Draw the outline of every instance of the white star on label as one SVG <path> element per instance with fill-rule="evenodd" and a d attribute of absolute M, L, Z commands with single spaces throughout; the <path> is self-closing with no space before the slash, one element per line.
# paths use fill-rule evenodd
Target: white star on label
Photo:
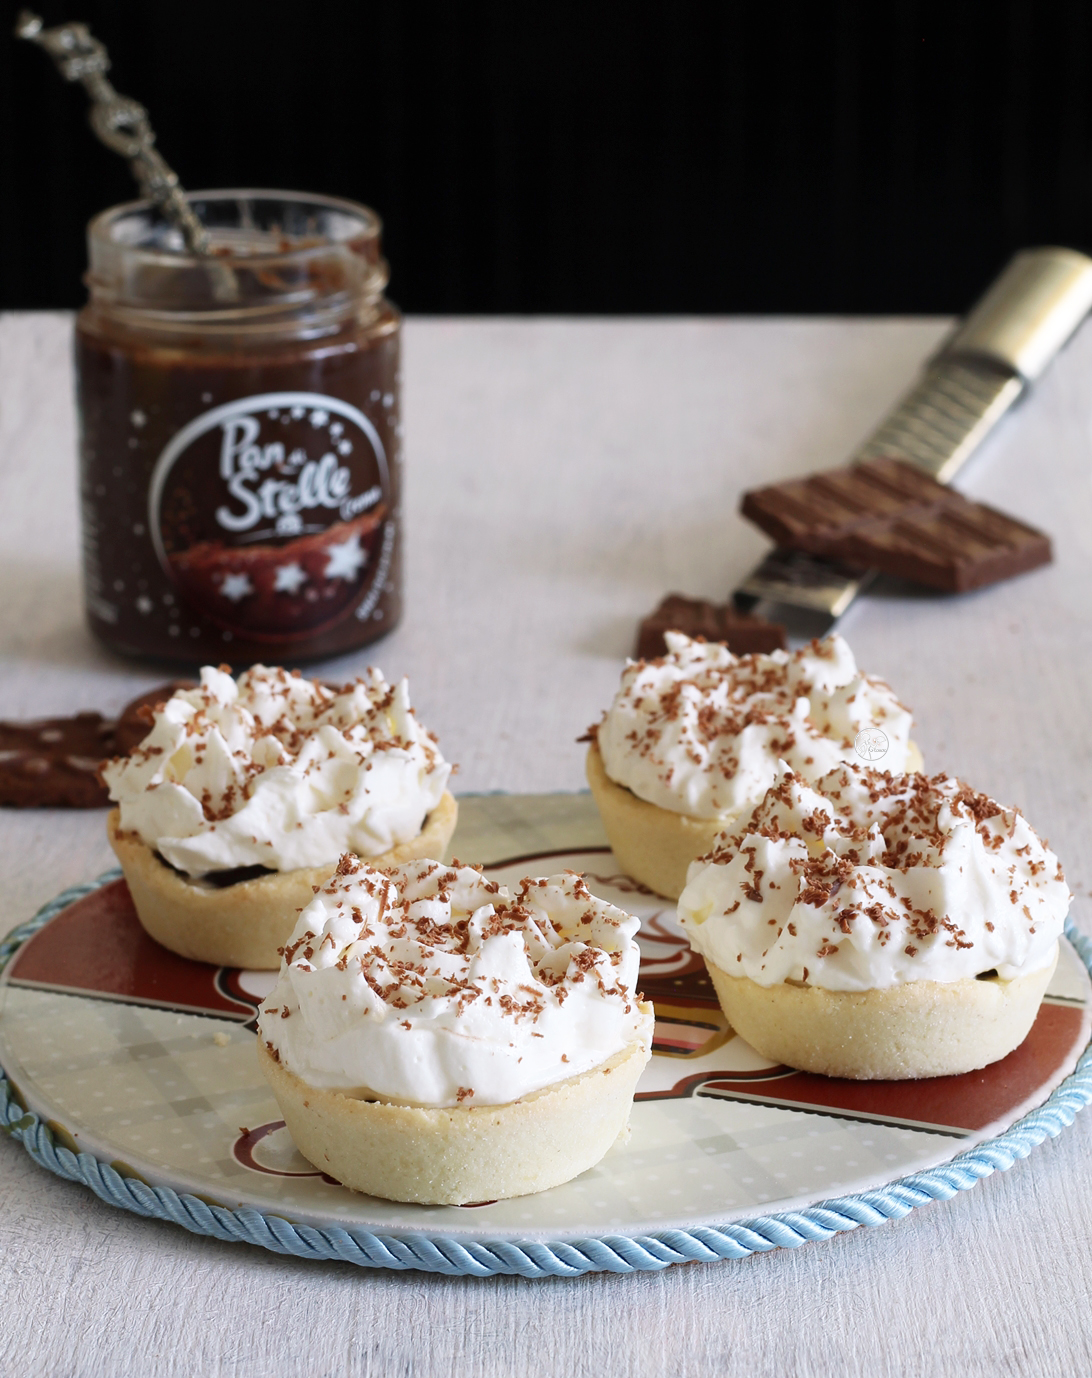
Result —
<path fill-rule="evenodd" d="M 302 419 L 305 414 L 305 408 L 297 405 L 291 408 L 290 416 L 296 420 Z"/>
<path fill-rule="evenodd" d="M 131 413 L 130 420 L 132 425 L 137 428 L 141 428 L 146 424 L 147 418 L 145 413 L 141 409 L 136 409 Z"/>
<path fill-rule="evenodd" d="M 322 409 L 317 409 L 311 412 L 310 420 L 313 427 L 317 429 L 325 426 L 329 419 L 329 413 Z"/>
<path fill-rule="evenodd" d="M 361 549 L 358 535 L 355 534 L 345 541 L 328 547 L 329 559 L 323 574 L 326 579 L 339 578 L 350 580 L 356 577 L 359 570 L 367 561 L 367 554 Z"/>
<path fill-rule="evenodd" d="M 141 613 L 146 615 L 152 612 L 154 608 L 153 602 L 147 595 L 143 594 L 136 599 L 136 606 Z"/>
<path fill-rule="evenodd" d="M 307 582 L 308 576 L 297 561 L 277 568 L 275 574 L 274 591 L 295 594 L 303 584 Z"/>
<path fill-rule="evenodd" d="M 353 447 L 351 442 L 347 439 L 342 439 L 337 444 L 337 449 L 340 455 L 345 455 L 351 453 Z"/>
<path fill-rule="evenodd" d="M 226 575 L 221 584 L 219 590 L 222 596 L 237 602 L 255 591 L 247 573 Z"/>
<path fill-rule="evenodd" d="M 334 421 L 329 428 L 329 432 L 332 437 L 336 438 L 342 434 L 344 427 L 340 421 Z"/>

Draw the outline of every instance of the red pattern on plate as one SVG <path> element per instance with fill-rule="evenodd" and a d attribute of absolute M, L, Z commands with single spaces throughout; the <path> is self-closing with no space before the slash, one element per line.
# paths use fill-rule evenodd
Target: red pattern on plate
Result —
<path fill-rule="evenodd" d="M 702 1096 L 778 1104 L 794 1108 L 966 1133 L 982 1129 L 1018 1108 L 1071 1061 L 1083 1036 L 1085 1013 L 1079 1004 L 1047 998 L 1026 1041 L 1008 1057 L 978 1072 L 911 1082 L 858 1082 L 812 1075 L 777 1066 L 748 1072 L 711 1069 L 676 1081 L 668 1090 L 639 1093 L 638 1100 Z M 76 901 L 24 944 L 12 962 L 10 984 L 156 1006 L 250 1022 L 258 1004 L 240 985 L 237 972 L 185 959 L 161 947 L 141 929 L 125 881 L 119 879 Z M 729 1031 L 701 959 L 689 951 L 685 938 L 671 932 L 654 917 L 642 935 L 650 952 L 642 965 L 641 984 L 658 1011 L 654 1052 L 680 1060 L 707 1056 L 728 1042 Z"/>
<path fill-rule="evenodd" d="M 140 926 L 126 882 L 120 879 L 101 887 L 69 906 L 23 945 L 12 962 L 9 979 L 12 984 L 232 1018 L 247 1023 L 255 1014 L 255 1002 L 234 997 L 221 987 L 223 969 L 181 957 L 160 946 Z"/>
<path fill-rule="evenodd" d="M 640 1099 L 661 1099 L 689 1095 L 712 1096 L 831 1113 L 844 1112 L 854 1117 L 907 1122 L 917 1127 L 973 1132 L 983 1129 L 1015 1110 L 1054 1078 L 1075 1053 L 1083 1038 L 1083 1008 L 1069 1003 L 1054 1003 L 1048 996 L 1026 1041 L 1000 1062 L 967 1074 L 910 1081 L 857 1081 L 826 1077 L 779 1067 L 743 1074 L 706 1073 L 680 1080 L 669 1091 L 648 1093 Z"/>

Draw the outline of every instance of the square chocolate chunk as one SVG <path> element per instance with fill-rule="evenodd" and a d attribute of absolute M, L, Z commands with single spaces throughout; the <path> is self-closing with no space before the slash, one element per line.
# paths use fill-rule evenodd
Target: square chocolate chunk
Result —
<path fill-rule="evenodd" d="M 863 569 L 873 569 L 947 591 L 963 591 L 987 585 L 1051 562 L 1051 540 L 1040 531 L 940 484 L 912 465 L 896 459 L 880 459 L 818 473 L 809 477 L 746 492 L 740 511 L 782 546 L 841 560 Z"/>
<path fill-rule="evenodd" d="M 665 631 L 679 631 L 691 637 L 703 637 L 708 641 L 725 642 L 733 654 L 740 655 L 786 648 L 784 627 L 736 610 L 732 605 L 717 605 L 707 601 L 672 594 L 666 596 L 658 608 L 641 622 L 636 647 L 637 659 L 651 659 L 666 653 Z"/>

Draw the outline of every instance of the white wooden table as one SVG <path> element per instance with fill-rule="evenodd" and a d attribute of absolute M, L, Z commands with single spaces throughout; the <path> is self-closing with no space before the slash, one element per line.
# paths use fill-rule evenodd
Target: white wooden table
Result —
<path fill-rule="evenodd" d="M 389 676 L 409 674 L 415 703 L 460 769 L 461 791 L 581 789 L 581 733 L 609 700 L 638 619 L 669 589 L 722 599 L 765 544 L 735 513 L 741 488 L 840 460 L 894 401 L 946 328 L 942 320 L 414 321 L 406 325 L 408 613 L 403 627 L 371 652 Z M 122 1213 L 35 1167 L 16 1144 L 0 1141 L 0 1373 L 193 1375 L 794 1374 L 1049 1374 L 1092 1369 L 1092 1112 L 1009 1172 L 894 1224 L 735 1263 L 673 1267 L 662 1274 L 549 1281 L 447 1279 L 289 1260 Z M 1023 808 L 1065 861 L 1079 923 L 1092 932 L 1092 615 L 1092 327 L 1087 327 L 966 471 L 960 487 L 1046 528 L 1055 539 L 1056 564 L 1006 586 L 958 599 L 879 597 L 860 602 L 842 624 L 863 668 L 886 675 L 913 709 L 926 759 Z M 68 317 L 41 314 L 0 319 L 0 716 L 115 708 L 164 676 L 102 652 L 82 628 Z M 0 819 L 0 932 L 24 920 L 57 891 L 112 864 L 100 813 L 4 813 Z"/>

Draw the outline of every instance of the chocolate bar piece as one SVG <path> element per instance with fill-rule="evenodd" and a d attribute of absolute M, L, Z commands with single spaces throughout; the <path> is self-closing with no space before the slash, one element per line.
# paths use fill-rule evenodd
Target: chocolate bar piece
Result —
<path fill-rule="evenodd" d="M 177 688 L 192 687 L 192 682 L 172 682 L 142 694 L 125 707 L 117 721 L 105 718 L 100 712 L 87 711 L 68 716 L 18 722 L 0 722 L 0 806 L 19 808 L 53 807 L 60 808 L 96 808 L 109 806 L 108 792 L 98 777 L 98 767 L 105 758 L 127 753 L 143 739 L 151 725 L 151 706 L 170 698 Z"/>
<path fill-rule="evenodd" d="M 84 712 L 70 717 L 48 718 L 25 722 L 0 722 L 0 805 L 12 807 L 53 807 L 88 808 L 105 806 L 108 802 L 107 791 L 98 778 L 97 769 L 103 757 L 111 752 L 114 723 L 96 712 Z"/>
<path fill-rule="evenodd" d="M 651 659 L 666 653 L 665 631 L 679 631 L 691 637 L 703 637 L 707 640 L 725 642 L 732 653 L 738 655 L 782 649 L 786 646 L 785 629 L 779 625 L 739 611 L 731 605 L 718 605 L 702 600 L 672 594 L 666 596 L 658 608 L 640 623 L 636 651 L 637 659 Z"/>
<path fill-rule="evenodd" d="M 782 546 L 836 558 L 862 569 L 873 569 L 947 591 L 963 591 L 984 586 L 1051 562 L 1051 542 L 1046 535 L 986 505 L 977 503 L 942 485 L 911 464 L 894 459 L 876 459 L 745 493 L 740 511 Z"/>

